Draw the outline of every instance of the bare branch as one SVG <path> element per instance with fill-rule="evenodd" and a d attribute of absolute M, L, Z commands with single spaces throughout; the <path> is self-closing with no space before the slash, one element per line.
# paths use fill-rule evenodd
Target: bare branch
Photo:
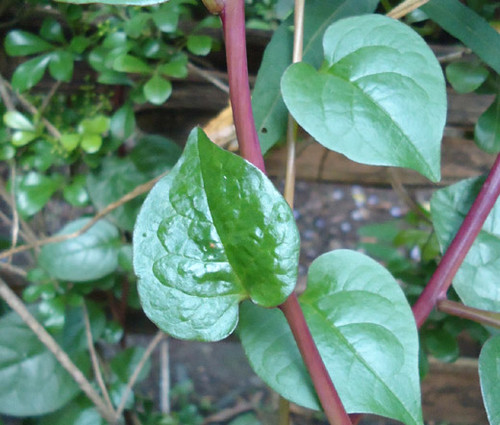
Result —
<path fill-rule="evenodd" d="M 197 66 L 190 62 L 189 61 L 188 65 L 188 69 L 198 74 L 208 81 L 221 90 L 226 93 L 229 93 L 229 86 L 218 78 L 213 76 L 211 72 L 205 70 Z"/>
<path fill-rule="evenodd" d="M 420 7 L 430 0 L 405 0 L 400 4 L 390 11 L 387 15 L 388 16 L 395 19 L 400 19 L 414 10 Z"/>

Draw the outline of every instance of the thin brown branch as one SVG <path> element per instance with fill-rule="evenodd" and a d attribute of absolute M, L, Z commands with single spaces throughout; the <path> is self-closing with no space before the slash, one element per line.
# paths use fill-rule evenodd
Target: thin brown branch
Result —
<path fill-rule="evenodd" d="M 261 400 L 263 396 L 263 392 L 256 392 L 249 401 L 239 401 L 236 405 L 232 407 L 219 412 L 213 415 L 206 417 L 203 422 L 205 424 L 216 422 L 225 422 L 242 413 L 252 410 L 256 409 Z"/>
<path fill-rule="evenodd" d="M 160 348 L 160 410 L 162 414 L 170 414 L 170 382 L 169 347 L 169 343 L 168 339 L 164 339 L 161 343 Z"/>
<path fill-rule="evenodd" d="M 57 81 L 52 85 L 51 89 L 47 95 L 45 95 L 43 102 L 38 111 L 40 116 L 44 114 L 43 113 L 47 107 L 50 101 L 57 91 L 62 83 L 61 81 Z"/>
<path fill-rule="evenodd" d="M 13 220 L 12 218 L 11 237 L 11 247 L 14 248 L 16 247 L 18 241 L 19 231 L 19 215 L 17 207 L 16 198 L 16 165 L 14 161 L 10 168 L 11 191 L 12 199 L 12 212 Z M 13 260 L 11 256 L 8 260 L 9 261 Z"/>
<path fill-rule="evenodd" d="M 34 317 L 23 303 L 4 281 L 0 277 L 0 297 L 15 311 L 38 338 L 56 358 L 61 365 L 72 377 L 82 390 L 94 404 L 102 417 L 107 421 L 112 424 L 116 423 L 114 412 L 110 411 L 100 396 L 77 366 L 73 362 L 67 354 L 56 341 Z"/>
<path fill-rule="evenodd" d="M 87 308 L 85 302 L 82 305 L 84 321 L 86 338 L 89 351 L 91 359 L 94 375 L 101 390 L 102 395 L 109 411 L 116 415 L 103 378 L 101 371 L 100 365 L 94 345 L 90 322 Z M 117 419 L 120 417 L 118 415 Z"/>
<path fill-rule="evenodd" d="M 9 94 L 7 90 L 6 83 L 7 83 L 5 79 L 3 78 L 1 74 L 0 75 L 0 96 L 5 106 L 8 111 L 11 111 L 15 110 L 15 106 L 10 95 Z"/>
<path fill-rule="evenodd" d="M 388 16 L 395 19 L 400 19 L 414 10 L 420 7 L 430 0 L 405 0 L 400 4 L 390 11 L 387 15 Z"/>
<path fill-rule="evenodd" d="M 137 365 L 129 380 L 121 398 L 120 403 L 117 409 L 115 419 L 118 420 L 121 416 L 125 407 L 128 398 L 133 388 L 146 362 L 149 358 L 156 347 L 167 336 L 163 331 L 158 331 L 157 333 L 146 349 L 143 355 Z"/>
<path fill-rule="evenodd" d="M 30 244 L 22 245 L 4 252 L 0 254 L 0 260 L 8 257 L 12 255 L 49 244 L 61 242 L 75 238 L 82 235 L 87 231 L 101 219 L 108 214 L 125 203 L 149 191 L 159 179 L 167 173 L 163 173 L 163 174 L 145 183 L 138 186 L 130 192 L 118 200 L 110 204 L 98 213 L 79 230 L 69 234 L 59 235 L 48 237 L 43 239 L 37 240 Z"/>
<path fill-rule="evenodd" d="M 24 278 L 27 276 L 27 272 L 21 268 L 9 263 L 5 262 L 0 262 L 0 269 L 6 270 L 7 272 L 15 274 Z"/>
<path fill-rule="evenodd" d="M 471 320 L 482 324 L 495 327 L 500 329 L 500 313 L 488 311 L 466 306 L 458 302 L 445 299 L 437 302 L 437 309 L 448 314 Z"/>

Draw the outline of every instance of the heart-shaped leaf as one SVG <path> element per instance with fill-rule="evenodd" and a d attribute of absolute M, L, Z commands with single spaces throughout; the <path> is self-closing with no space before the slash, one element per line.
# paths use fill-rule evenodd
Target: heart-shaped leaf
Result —
<path fill-rule="evenodd" d="M 476 308 L 494 311 L 500 311 L 500 285 L 498 285 L 498 277 L 500 273 L 500 202 L 497 201 L 453 280 L 453 287 L 461 299 L 465 304 Z M 443 252 L 446 250 L 462 223 L 474 200 L 477 196 L 485 178 L 476 178 L 462 181 L 451 186 L 435 192 L 431 200 L 431 216 L 438 239 Z"/>
<path fill-rule="evenodd" d="M 144 311 L 159 327 L 175 337 L 185 339 L 218 340 L 230 334 L 237 324 L 239 302 L 248 298 L 261 305 L 269 307 L 282 303 L 294 288 L 297 274 L 299 239 L 292 212 L 283 198 L 261 171 L 241 158 L 219 148 L 208 139 L 200 129 L 195 129 L 190 136 L 182 157 L 172 171 L 157 184 L 148 196 L 138 217 L 134 233 L 134 269 L 139 278 L 139 291 Z"/>
<path fill-rule="evenodd" d="M 309 272 L 307 289 L 299 299 L 314 339 L 334 384 L 347 411 L 351 413 L 372 413 L 389 417 L 414 425 L 422 424 L 418 363 L 418 335 L 412 312 L 400 287 L 387 270 L 370 258 L 354 251 L 340 250 L 324 254 L 314 261 Z M 249 360 L 257 374 L 275 390 L 295 403 L 314 409 L 320 408 L 310 380 L 290 331 L 282 314 L 278 311 L 264 310 L 246 303 L 241 310 L 239 334 Z"/>
<path fill-rule="evenodd" d="M 113 272 L 118 267 L 118 256 L 120 244 L 120 234 L 115 226 L 104 220 L 100 220 L 87 231 L 80 236 L 61 242 L 44 246 L 38 258 L 39 265 L 48 271 L 54 278 L 75 282 L 85 282 L 99 279 Z M 79 230 L 91 219 L 81 218 L 67 224 L 57 235 L 70 234 Z"/>
<path fill-rule="evenodd" d="M 500 424 L 500 344 L 500 336 L 495 336 L 486 342 L 483 347 L 479 359 L 479 373 L 483 398 L 490 425 Z"/>
<path fill-rule="evenodd" d="M 374 165 L 388 165 L 411 168 L 418 171 L 433 181 L 440 180 L 440 144 L 446 117 L 446 99 L 445 84 L 440 65 L 423 39 L 406 25 L 381 15 L 366 15 L 347 18 L 332 24 L 325 33 L 323 40 L 325 62 L 319 71 L 304 63 L 293 64 L 284 74 L 281 85 L 285 103 L 298 123 L 325 147 L 343 154 L 357 162 Z"/>

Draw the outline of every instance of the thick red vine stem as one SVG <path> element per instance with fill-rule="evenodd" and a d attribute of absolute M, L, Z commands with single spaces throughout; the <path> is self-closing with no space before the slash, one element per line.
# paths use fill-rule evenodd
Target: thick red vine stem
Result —
<path fill-rule="evenodd" d="M 252 110 L 247 68 L 244 0 L 226 0 L 224 8 L 220 14 L 222 21 L 225 41 L 231 103 L 233 111 L 233 116 L 241 154 L 247 160 L 265 172 L 265 167 L 255 126 Z M 296 294 L 292 294 L 280 307 L 288 322 L 308 370 L 325 413 L 331 425 L 352 425 L 336 391 L 313 339 L 298 301 Z"/>
<path fill-rule="evenodd" d="M 446 294 L 458 269 L 462 263 L 476 237 L 479 233 L 487 217 L 494 205 L 500 193 L 500 154 L 496 160 L 481 190 L 470 209 L 456 235 L 444 255 L 436 270 L 419 298 L 413 307 L 413 311 L 418 328 L 420 328 L 438 302 L 446 298 Z"/>

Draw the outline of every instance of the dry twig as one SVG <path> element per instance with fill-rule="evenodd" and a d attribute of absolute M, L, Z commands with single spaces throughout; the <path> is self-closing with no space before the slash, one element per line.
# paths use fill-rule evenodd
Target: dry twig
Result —
<path fill-rule="evenodd" d="M 400 19 L 414 10 L 420 7 L 430 0 L 405 0 L 400 4 L 390 11 L 387 15 L 388 16 L 395 19 Z"/>

